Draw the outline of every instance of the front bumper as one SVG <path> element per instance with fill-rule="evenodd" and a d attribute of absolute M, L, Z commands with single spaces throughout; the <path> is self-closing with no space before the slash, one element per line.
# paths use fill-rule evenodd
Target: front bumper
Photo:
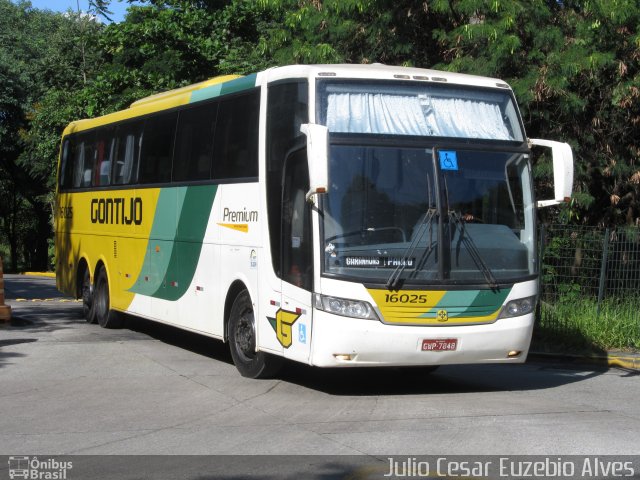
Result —
<path fill-rule="evenodd" d="M 374 366 L 404 366 L 491 363 L 523 363 L 526 359 L 530 344 L 534 321 L 533 314 L 511 318 L 501 319 L 489 324 L 442 327 L 424 326 L 409 326 L 387 325 L 375 320 L 365 320 L 343 317 L 314 309 L 310 364 L 321 367 Z M 422 351 L 422 341 L 426 339 L 449 339 L 456 338 L 458 342 L 456 351 Z M 513 352 L 521 353 L 513 357 Z"/>

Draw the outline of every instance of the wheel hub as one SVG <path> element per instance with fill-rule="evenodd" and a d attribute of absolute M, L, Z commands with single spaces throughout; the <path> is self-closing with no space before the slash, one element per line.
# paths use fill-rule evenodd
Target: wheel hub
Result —
<path fill-rule="evenodd" d="M 236 330 L 236 343 L 242 353 L 248 357 L 253 357 L 255 354 L 255 340 L 253 320 L 252 315 L 245 314 L 241 317 Z"/>

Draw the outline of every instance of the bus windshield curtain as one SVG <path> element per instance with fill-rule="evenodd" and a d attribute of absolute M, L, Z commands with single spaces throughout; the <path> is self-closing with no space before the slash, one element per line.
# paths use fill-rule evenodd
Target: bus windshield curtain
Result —
<path fill-rule="evenodd" d="M 424 95 L 395 95 L 376 93 L 330 93 L 328 97 L 327 110 L 327 126 L 331 132 L 450 137 L 507 140 L 514 140 L 506 124 L 498 104 L 477 99 L 461 98 L 447 98 Z"/>

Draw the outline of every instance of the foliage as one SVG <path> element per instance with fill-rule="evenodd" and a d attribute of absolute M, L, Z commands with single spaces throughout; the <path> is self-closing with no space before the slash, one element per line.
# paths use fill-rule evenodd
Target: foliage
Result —
<path fill-rule="evenodd" d="M 426 66 L 434 63 L 440 58 L 436 44 L 431 41 L 431 32 L 437 25 L 446 23 L 446 17 L 431 11 L 427 2 L 408 0 L 308 0 L 304 1 L 288 0 L 260 0 L 259 5 L 280 21 L 263 33 L 259 47 L 262 52 L 271 56 L 277 64 L 298 63 L 377 63 Z"/>
<path fill-rule="evenodd" d="M 490 4 L 472 1 L 458 3 L 458 15 L 465 20 L 454 30 L 437 32 L 438 41 L 450 47 L 447 63 L 439 66 L 459 71 L 482 73 L 503 78 L 511 83 L 519 100 L 530 135 L 567 141 L 574 147 L 577 174 L 573 207 L 580 209 L 577 218 L 586 223 L 614 224 L 635 221 L 640 215 L 638 188 L 640 174 L 637 166 L 640 113 L 638 107 L 640 6 L 636 2 L 620 0 L 563 1 L 495 1 Z M 549 190 L 551 178 L 547 163 L 537 166 L 535 173 L 540 186 Z"/>
<path fill-rule="evenodd" d="M 609 298 L 604 300 L 598 308 L 597 299 L 593 298 L 569 295 L 556 303 L 542 303 L 540 311 L 540 320 L 536 327 L 534 344 L 538 350 L 546 350 L 556 353 L 568 351 L 583 351 L 590 353 L 612 350 L 637 351 L 640 349 L 640 330 L 634 315 L 640 308 L 640 301 L 636 298 Z"/>

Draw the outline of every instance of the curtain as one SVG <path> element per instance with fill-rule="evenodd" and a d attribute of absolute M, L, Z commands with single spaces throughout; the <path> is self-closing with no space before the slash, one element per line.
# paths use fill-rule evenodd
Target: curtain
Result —
<path fill-rule="evenodd" d="M 423 95 L 397 95 L 378 93 L 330 93 L 328 97 L 327 112 L 327 126 L 331 132 L 403 135 L 434 136 L 507 140 L 513 140 L 498 104 L 478 99 L 434 97 Z"/>

